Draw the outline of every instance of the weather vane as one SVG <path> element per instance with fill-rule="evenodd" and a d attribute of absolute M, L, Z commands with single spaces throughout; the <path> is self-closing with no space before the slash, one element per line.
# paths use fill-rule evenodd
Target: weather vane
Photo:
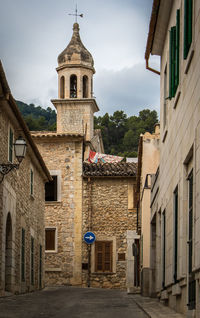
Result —
<path fill-rule="evenodd" d="M 77 18 L 78 16 L 82 18 L 83 18 L 83 14 L 78 14 L 77 7 L 77 3 L 76 5 L 75 14 L 67 14 L 70 15 L 75 16 L 75 21 L 77 24 Z"/>

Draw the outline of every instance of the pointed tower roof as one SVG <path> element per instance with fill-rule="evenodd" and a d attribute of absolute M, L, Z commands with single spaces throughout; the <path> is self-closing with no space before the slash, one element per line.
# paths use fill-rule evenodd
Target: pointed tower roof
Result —
<path fill-rule="evenodd" d="M 79 32 L 79 25 L 78 23 L 74 23 L 73 28 L 73 34 L 71 40 L 68 45 L 58 57 L 58 62 L 59 66 L 66 65 L 76 65 L 89 67 L 91 69 L 95 72 L 94 67 L 94 63 L 93 58 L 90 52 L 86 49 L 81 40 Z"/>

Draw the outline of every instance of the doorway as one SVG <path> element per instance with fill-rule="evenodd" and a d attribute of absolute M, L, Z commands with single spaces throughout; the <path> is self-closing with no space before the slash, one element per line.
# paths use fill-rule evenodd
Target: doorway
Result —
<path fill-rule="evenodd" d="M 6 236 L 5 255 L 5 291 L 11 292 L 12 290 L 12 251 L 12 222 L 10 213 L 8 213 L 6 224 Z"/>

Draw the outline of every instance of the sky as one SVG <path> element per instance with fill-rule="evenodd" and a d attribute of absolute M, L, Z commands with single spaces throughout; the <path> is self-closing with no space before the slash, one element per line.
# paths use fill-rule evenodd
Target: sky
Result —
<path fill-rule="evenodd" d="M 74 13 L 76 4 L 77 3 L 79 13 L 83 13 L 84 18 L 77 18 L 80 26 L 80 36 L 85 47 L 89 50 L 93 57 L 96 72 L 94 76 L 94 94 L 100 110 L 95 116 L 102 116 L 107 112 L 112 115 L 115 110 L 122 110 L 129 116 L 138 115 L 139 111 L 147 108 L 159 111 L 159 76 L 145 69 L 145 62 L 144 57 L 152 5 L 153 0 L 42 0 L 0 0 L 0 56 L 12 94 L 15 99 L 29 104 L 33 102 L 36 106 L 40 105 L 45 108 L 50 107 L 54 108 L 50 100 L 58 97 L 58 88 L 56 67 L 58 56 L 68 44 L 71 38 L 74 19 L 69 13 Z M 159 69 L 159 57 L 151 57 L 150 66 Z"/>

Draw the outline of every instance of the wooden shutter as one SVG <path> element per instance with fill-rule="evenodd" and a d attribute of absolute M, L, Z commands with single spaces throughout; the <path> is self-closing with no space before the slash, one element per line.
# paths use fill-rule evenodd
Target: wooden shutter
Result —
<path fill-rule="evenodd" d="M 112 270 L 112 242 L 108 241 L 97 241 L 95 244 L 95 271 L 107 272 L 111 272 Z"/>
<path fill-rule="evenodd" d="M 45 232 L 45 249 L 48 250 L 55 250 L 55 229 L 46 229 Z"/>
<path fill-rule="evenodd" d="M 103 242 L 96 242 L 96 263 L 95 261 L 96 265 L 96 271 L 103 271 Z"/>

